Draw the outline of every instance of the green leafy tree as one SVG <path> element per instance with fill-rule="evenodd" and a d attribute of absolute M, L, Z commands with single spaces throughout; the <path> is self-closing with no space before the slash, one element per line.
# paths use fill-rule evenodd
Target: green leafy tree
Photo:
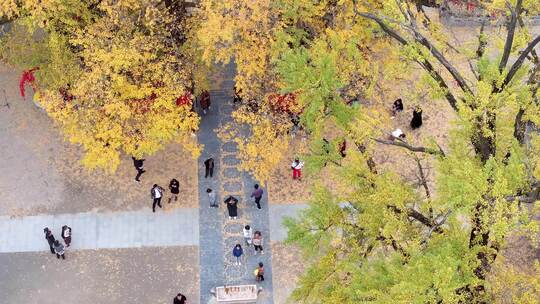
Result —
<path fill-rule="evenodd" d="M 304 126 L 311 132 L 313 148 L 307 162 L 315 177 L 322 167 L 329 166 L 337 187 L 316 186 L 309 208 L 296 220 L 288 220 L 289 241 L 301 245 L 312 262 L 292 297 L 296 301 L 311 303 L 391 303 L 490 303 L 497 295 L 489 277 L 494 262 L 500 257 L 507 235 L 521 233 L 534 238 L 538 230 L 531 220 L 527 205 L 538 200 L 536 136 L 525 128 L 538 123 L 538 81 L 540 64 L 534 47 L 540 43 L 540 37 L 529 37 L 526 17 L 539 11 L 536 3 L 518 0 L 508 4 L 497 2 L 482 3 L 487 11 L 507 12 L 507 33 L 499 47 L 487 43 L 491 38 L 482 25 L 477 46 L 465 53 L 447 39 L 442 26 L 432 19 L 412 1 L 380 2 L 326 2 L 326 7 L 315 16 L 326 16 L 331 12 L 336 12 L 324 33 L 317 33 L 305 42 L 284 51 L 276 65 L 283 82 L 283 90 L 298 92 L 305 108 L 303 115 Z M 369 98 L 369 88 L 387 80 L 399 81 L 389 66 L 397 57 L 401 60 L 402 73 L 414 72 L 420 74 L 414 81 L 416 86 L 429 89 L 430 97 L 445 99 L 456 114 L 446 151 L 430 140 L 425 146 L 413 146 L 405 140 L 384 138 L 381 130 L 386 120 L 378 107 L 346 106 L 345 90 L 355 78 L 345 72 L 349 62 L 363 67 L 377 65 L 380 71 L 389 71 L 382 80 L 379 76 L 368 77 L 364 85 Z M 376 143 L 401 147 L 416 158 L 420 177 L 425 175 L 418 155 L 428 156 L 436 165 L 436 188 L 431 190 L 423 176 L 420 189 L 409 185 L 390 169 L 378 167 L 373 157 L 376 152 Z M 395 51 L 376 57 L 376 49 L 371 52 L 346 47 L 368 34 L 375 40 L 382 40 Z M 336 145 L 321 145 L 322 140 L 336 134 L 355 144 L 340 163 L 334 163 Z M 456 63 L 462 61 L 470 63 L 466 68 Z M 516 298 L 530 299 L 530 294 Z M 343 35 L 352 29 L 353 34 Z"/>

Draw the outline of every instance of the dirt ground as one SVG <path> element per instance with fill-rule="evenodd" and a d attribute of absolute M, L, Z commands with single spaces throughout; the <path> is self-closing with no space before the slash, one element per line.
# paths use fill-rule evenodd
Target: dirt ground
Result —
<path fill-rule="evenodd" d="M 58 259 L 49 252 L 35 253 L 18 253 L 0 254 L 0 276 L 2 283 L 0 287 L 0 298 L 3 304 L 23 304 L 71 303 L 88 304 L 99 303 L 122 304 L 134 303 L 169 304 L 177 293 L 183 293 L 188 299 L 189 303 L 199 303 L 199 290 L 198 247 L 142 248 L 135 249 L 67 251 L 65 260 Z"/>
<path fill-rule="evenodd" d="M 294 289 L 301 273 L 303 273 L 305 265 L 302 263 L 303 259 L 299 248 L 279 242 L 271 244 L 272 249 L 273 271 L 273 286 L 274 292 L 273 297 L 276 304 L 294 303 L 287 300 Z"/>
<path fill-rule="evenodd" d="M 288 146 L 290 147 L 280 163 L 280 167 L 276 168 L 268 182 L 268 190 L 269 202 L 272 204 L 291 204 L 306 203 L 309 199 L 311 183 L 310 183 L 311 179 L 306 174 L 303 169 L 303 178 L 300 180 L 292 180 L 292 171 L 290 165 L 295 157 L 307 152 L 307 142 L 297 135 Z"/>
<path fill-rule="evenodd" d="M 197 162 L 185 153 L 178 144 L 170 144 L 165 149 L 145 159 L 144 167 L 147 172 L 142 175 L 140 185 L 133 180 L 136 174 L 131 158 L 125 155 L 117 172 L 111 175 L 99 171 L 89 172 L 80 165 L 82 149 L 65 141 L 44 112 L 39 109 L 27 98 L 23 100 L 18 91 L 19 72 L 5 65 L 0 65 L 0 106 L 7 101 L 10 105 L 0 107 L 0 150 L 3 160 L 0 164 L 0 191 L 3 195 L 0 205 L 0 215 L 25 216 L 23 215 L 70 213 L 89 211 L 124 211 L 151 207 L 151 201 L 149 195 L 150 188 L 156 183 L 167 189 L 170 178 L 179 179 L 182 201 L 166 208 L 198 208 L 198 193 Z"/>

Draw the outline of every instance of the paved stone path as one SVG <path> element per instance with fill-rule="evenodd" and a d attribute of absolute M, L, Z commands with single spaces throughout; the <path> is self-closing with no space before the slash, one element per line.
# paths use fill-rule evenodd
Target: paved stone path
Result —
<path fill-rule="evenodd" d="M 0 230 L 3 236 L 0 241 L 0 252 L 20 252 L 43 251 L 48 250 L 48 244 L 44 238 L 43 227 L 49 227 L 57 239 L 61 239 L 61 226 L 66 225 L 71 226 L 73 235 L 71 249 L 131 248 L 135 247 L 184 246 L 195 246 L 199 244 L 198 222 L 199 218 L 198 210 L 185 208 L 162 212 L 154 213 L 149 209 L 131 212 L 64 214 L 56 215 L 31 216 L 19 218 L 11 218 L 7 216 L 0 216 Z"/>
<path fill-rule="evenodd" d="M 262 202 L 263 209 L 259 210 L 249 198 L 255 182 L 246 174 L 240 172 L 235 168 L 239 161 L 236 157 L 237 147 L 233 141 L 224 142 L 218 139 L 215 133 L 216 129 L 231 120 L 230 115 L 233 111 L 232 100 L 234 69 L 234 65 L 230 64 L 224 68 L 219 80 L 215 82 L 210 92 L 212 103 L 212 107 L 209 114 L 203 117 L 199 134 L 200 141 L 205 147 L 200 159 L 201 163 L 210 156 L 214 158 L 216 165 L 216 171 L 213 179 L 205 179 L 203 171 L 199 176 L 200 198 L 200 267 L 201 271 L 200 278 L 201 302 L 205 304 L 211 302 L 213 298 L 209 292 L 211 288 L 225 285 L 248 284 L 256 284 L 262 286 L 264 290 L 260 295 L 259 303 L 273 303 L 272 292 L 272 281 L 269 214 L 266 192 Z M 255 255 L 253 247 L 249 248 L 244 244 L 242 228 L 249 223 L 254 231 L 262 231 L 264 255 Z M 233 195 L 238 199 L 239 217 L 235 220 L 229 220 L 226 207 L 222 200 L 229 195 Z M 206 191 L 207 186 L 218 192 L 220 208 L 210 208 L 208 202 Z M 232 255 L 232 249 L 236 243 L 242 244 L 244 251 L 242 266 L 235 265 L 235 259 Z M 256 282 L 253 273 L 259 262 L 263 262 L 265 269 L 265 282 Z"/>

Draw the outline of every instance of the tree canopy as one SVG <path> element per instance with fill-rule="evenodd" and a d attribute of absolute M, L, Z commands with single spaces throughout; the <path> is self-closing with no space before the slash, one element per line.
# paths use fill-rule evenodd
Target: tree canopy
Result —
<path fill-rule="evenodd" d="M 538 93 L 540 64 L 535 48 L 540 42 L 540 37 L 531 36 L 528 18 L 539 13 L 538 1 L 478 1 L 481 9 L 492 18 L 477 26 L 478 38 L 475 44 L 460 45 L 453 42 L 440 22 L 414 1 L 275 1 L 258 5 L 231 0 L 202 2 L 207 10 L 218 8 L 217 18 L 209 15 L 203 24 L 220 24 L 226 33 L 239 33 L 206 41 L 218 54 L 211 58 L 222 60 L 234 57 L 238 66 L 238 78 L 263 80 L 264 86 L 241 86 L 243 95 L 257 103 L 238 110 L 239 121 L 258 127 L 270 120 L 285 122 L 297 113 L 312 146 L 306 162 L 312 178 L 322 179 L 315 187 L 309 207 L 298 220 L 288 220 L 289 242 L 301 245 L 311 264 L 293 295 L 294 301 L 310 303 L 412 302 L 417 303 L 492 302 L 496 297 L 500 281 L 493 277 L 493 265 L 499 259 L 508 235 L 523 234 L 535 239 L 537 232 L 536 222 L 530 220 L 533 203 L 538 199 L 538 134 L 528 131 L 538 124 Z M 445 100 L 454 116 L 445 149 L 431 138 L 420 147 L 398 138 L 386 139 L 390 102 L 384 98 L 386 92 L 396 88 L 396 83 L 410 83 L 408 100 Z M 392 145 L 403 149 L 415 160 L 420 178 L 420 184 L 408 183 L 393 168 L 379 167 L 374 157 L 380 145 Z M 294 111 L 273 111 L 267 95 L 276 94 L 295 94 Z M 514 289 L 513 298 L 525 302 L 538 299 L 538 283 L 523 281 L 522 289 Z M 264 134 L 277 142 L 288 141 L 287 132 L 293 126 L 289 124 L 282 130 L 271 129 Z M 434 165 L 436 181 L 430 186 L 425 179 L 422 161 Z M 251 157 L 263 164 L 281 157 L 277 153 L 265 154 L 270 148 Z M 497 22 L 504 23 L 505 33 L 502 38 L 486 31 Z M 345 156 L 338 152 L 344 139 L 349 144 Z M 251 113 L 265 114 L 260 119 L 242 120 Z M 329 189 L 323 182 L 331 177 L 338 185 Z M 251 18 L 267 18 L 258 22 L 237 16 L 247 13 Z M 246 39 L 244 32 L 264 40 Z M 254 172 L 265 168 L 250 166 Z M 259 172 L 259 179 L 267 176 Z"/>
<path fill-rule="evenodd" d="M 28 1 L 2 3 L 0 14 L 14 19 L 14 28 L 2 41 L 2 53 L 7 60 L 20 66 L 24 69 L 39 68 L 36 74 L 38 90 L 35 96 L 71 142 L 82 145 L 85 153 L 83 163 L 89 168 L 102 168 L 113 172 L 118 165 L 122 152 L 139 158 L 154 153 L 171 141 L 179 142 L 196 156 L 199 150 L 196 141 L 189 134 L 197 129 L 199 118 L 191 109 L 194 90 L 193 82 L 203 70 L 198 65 L 198 50 L 188 38 L 194 24 L 189 19 L 184 8 L 162 1 L 123 0 L 119 1 Z"/>
<path fill-rule="evenodd" d="M 204 64 L 234 61 L 237 67 L 236 88 L 243 101 L 233 115 L 236 124 L 248 125 L 249 133 L 230 124 L 223 131 L 223 136 L 234 137 L 239 144 L 240 167 L 265 183 L 286 152 L 297 119 L 311 149 L 305 157 L 307 170 L 316 181 L 308 209 L 296 220 L 288 220 L 289 242 L 301 245 L 310 265 L 292 296 L 293 301 L 308 303 L 486 303 L 511 298 L 511 302 L 536 303 L 539 296 L 538 265 L 525 274 L 503 263 L 505 245 L 509 235 L 525 235 L 537 243 L 538 227 L 531 218 L 540 190 L 540 138 L 534 131 L 539 122 L 540 59 L 536 51 L 540 36 L 532 36 L 528 18 L 540 14 L 540 2 L 532 0 L 476 1 L 487 17 L 470 31 L 477 31 L 474 43 L 456 44 L 436 15 L 429 14 L 420 1 L 351 0 L 290 1 L 201 0 L 191 19 L 170 1 L 29 1 L 5 1 L 0 12 L 18 24 L 1 45 L 8 58 L 26 69 L 38 66 L 39 97 L 49 113 L 72 141 L 84 145 L 87 165 L 115 168 L 120 150 L 138 157 L 155 152 L 167 141 L 178 140 L 196 153 L 196 144 L 187 136 L 199 123 L 188 104 L 175 102 L 181 95 L 190 100 L 194 79 L 204 79 Z M 389 136 L 389 92 L 398 90 L 413 103 L 444 101 L 453 118 L 445 144 L 428 137 L 419 143 Z M 417 184 L 404 179 L 397 168 L 380 165 L 376 159 L 382 146 L 392 146 L 408 155 L 419 176 Z M 434 168 L 434 183 L 427 182 L 425 164 Z M 504 36 L 487 30 L 498 23 L 504 25 Z M 324 182 L 330 179 L 336 182 L 332 188 Z M 510 285 L 506 291 L 501 287 L 506 280 Z"/>

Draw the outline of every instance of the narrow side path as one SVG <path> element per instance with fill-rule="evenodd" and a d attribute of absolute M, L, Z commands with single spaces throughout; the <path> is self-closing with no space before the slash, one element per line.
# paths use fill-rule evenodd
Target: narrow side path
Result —
<path fill-rule="evenodd" d="M 48 251 L 49 247 L 44 237 L 43 228 L 49 226 L 56 238 L 61 240 L 61 227 L 66 224 L 72 228 L 72 242 L 70 249 L 132 248 L 139 247 L 184 246 L 199 246 L 199 214 L 197 209 L 193 208 L 174 209 L 170 211 L 153 213 L 149 208 L 141 211 L 101 213 L 88 213 L 30 216 L 19 218 L 11 218 L 7 216 L 0 216 L 0 230 L 2 234 L 0 241 L 0 252 L 27 252 Z"/>

